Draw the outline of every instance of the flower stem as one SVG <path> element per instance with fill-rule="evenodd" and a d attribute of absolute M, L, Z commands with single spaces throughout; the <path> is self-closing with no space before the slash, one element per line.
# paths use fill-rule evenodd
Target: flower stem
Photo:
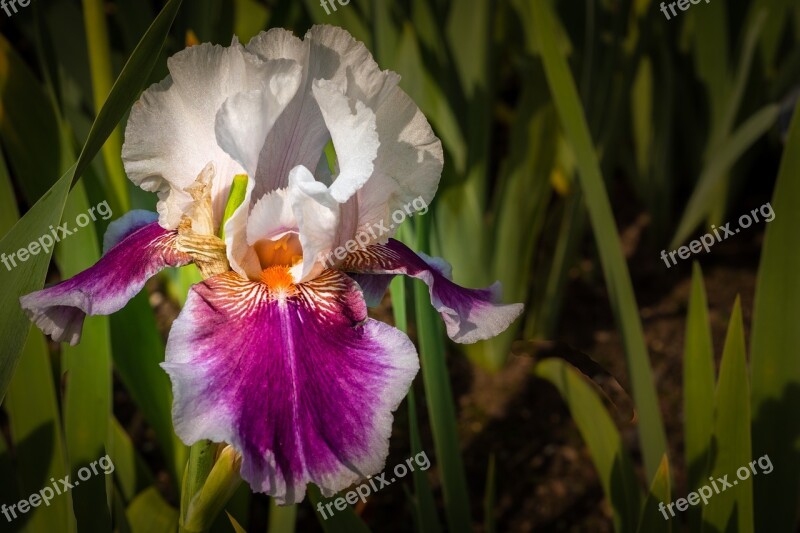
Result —
<path fill-rule="evenodd" d="M 180 522 L 179 533 L 187 533 L 190 531 L 184 527 L 190 509 L 190 505 L 195 497 L 200 493 L 214 465 L 214 461 L 217 448 L 217 445 L 207 440 L 202 440 L 191 446 L 182 488 Z"/>

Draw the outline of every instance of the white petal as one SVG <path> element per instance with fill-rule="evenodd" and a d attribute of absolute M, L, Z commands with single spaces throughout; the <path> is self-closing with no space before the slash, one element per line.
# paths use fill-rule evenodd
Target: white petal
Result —
<path fill-rule="evenodd" d="M 290 172 L 288 192 L 293 212 L 298 224 L 301 244 L 303 249 L 303 263 L 292 269 L 292 273 L 297 282 L 307 281 L 315 277 L 324 270 L 324 258 L 335 246 L 340 222 L 339 205 L 331 196 L 326 186 L 317 181 L 307 168 L 298 165 Z"/>
<path fill-rule="evenodd" d="M 358 192 L 359 218 L 359 228 L 368 228 L 381 223 L 390 228 L 393 214 L 399 210 L 406 212 L 406 208 L 418 211 L 429 205 L 437 191 L 443 166 L 443 152 L 441 142 L 434 134 L 427 120 L 411 99 L 400 88 L 394 88 L 376 110 L 376 121 L 380 142 L 373 175 Z M 382 236 L 382 241 L 393 235 L 396 230 Z"/>
<path fill-rule="evenodd" d="M 332 138 L 340 170 L 330 189 L 331 196 L 339 203 L 344 203 L 363 186 L 373 173 L 373 162 L 378 152 L 379 145 L 375 113 L 360 101 L 352 101 L 333 82 L 322 80 L 315 82 L 312 90 Z M 354 104 L 355 113 L 351 112 L 351 104 Z"/>
<path fill-rule="evenodd" d="M 301 67 L 296 61 L 282 59 L 266 61 L 267 76 L 264 81 L 264 89 L 239 93 L 230 97 L 225 101 L 217 114 L 215 127 L 218 145 L 243 166 L 249 176 L 256 178 L 259 155 L 263 147 L 267 135 L 298 89 L 301 79 Z"/>
<path fill-rule="evenodd" d="M 214 127 L 217 110 L 227 98 L 238 92 L 261 89 L 264 82 L 263 62 L 236 43 L 228 48 L 206 44 L 192 47 L 178 53 L 167 61 L 171 75 L 161 82 L 150 87 L 133 107 L 128 121 L 122 155 L 126 170 L 131 180 L 145 190 L 158 192 L 161 200 L 159 205 L 160 223 L 167 228 L 175 229 L 186 206 L 186 197 L 181 191 L 193 183 L 196 177 L 209 162 L 213 162 L 217 172 L 212 187 L 215 215 L 221 218 L 233 175 L 244 172 L 241 166 L 230 158 L 217 144 Z"/>
<path fill-rule="evenodd" d="M 374 109 L 399 82 L 401 78 L 396 73 L 386 70 L 381 70 L 364 44 L 358 41 L 344 29 L 329 25 L 315 25 L 307 32 L 305 39 L 311 41 L 311 53 L 320 56 L 329 55 L 331 50 L 339 58 L 335 69 L 330 69 L 323 75 L 316 76 L 316 78 L 330 79 L 338 85 L 346 87 L 348 96 L 365 102 L 367 106 Z"/>
<path fill-rule="evenodd" d="M 247 228 L 247 242 L 251 246 L 261 239 L 268 239 L 272 240 L 279 239 L 289 232 L 298 230 L 298 225 L 291 206 L 287 189 L 279 189 L 259 199 L 251 210 Z"/>
<path fill-rule="evenodd" d="M 254 179 L 248 179 L 247 183 L 245 199 L 225 224 L 225 236 L 226 252 L 231 268 L 241 276 L 253 280 L 259 279 L 261 268 L 256 252 L 247 242 L 247 229 L 251 208 L 251 200 L 256 183 Z"/>

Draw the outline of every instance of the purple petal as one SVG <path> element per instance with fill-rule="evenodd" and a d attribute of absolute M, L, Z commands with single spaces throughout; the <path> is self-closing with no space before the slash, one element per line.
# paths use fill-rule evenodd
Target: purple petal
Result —
<path fill-rule="evenodd" d="M 377 244 L 349 254 L 338 268 L 345 272 L 359 274 L 358 280 L 366 286 L 369 297 L 374 299 L 376 291 L 386 284 L 387 279 L 365 281 L 366 275 L 373 274 L 383 276 L 401 274 L 420 279 L 428 285 L 433 305 L 443 318 L 450 338 L 456 342 L 468 344 L 494 337 L 507 329 L 523 310 L 523 304 L 501 305 L 501 287 L 499 281 L 485 289 L 468 289 L 451 282 L 451 266 L 444 260 L 417 254 L 397 240 L 389 239 L 385 245 Z"/>
<path fill-rule="evenodd" d="M 137 211 L 132 211 L 109 226 L 105 242 L 110 245 L 116 242 L 95 265 L 71 278 L 50 287 L 21 297 L 20 302 L 23 309 L 31 320 L 44 332 L 58 342 L 68 342 L 72 345 L 79 343 L 83 321 L 86 315 L 108 315 L 121 309 L 141 290 L 147 280 L 167 266 L 182 266 L 191 262 L 191 257 L 174 249 L 177 232 L 165 230 L 155 222 L 147 222 L 148 217 Z M 157 215 L 150 215 L 151 220 Z"/>
<path fill-rule="evenodd" d="M 328 270 L 312 282 L 284 287 L 284 291 L 271 290 L 267 284 L 246 280 L 231 271 L 194 285 L 184 308 L 171 330 L 164 367 L 172 379 L 174 395 L 173 417 L 177 433 L 187 445 L 202 439 L 229 443 L 243 454 L 242 476 L 254 490 L 274 496 L 279 503 L 288 504 L 303 500 L 308 482 L 317 484 L 327 496 L 383 469 L 395 410 L 406 394 L 419 367 L 416 350 L 404 332 L 367 318 L 365 303 L 356 284 L 344 274 Z"/>

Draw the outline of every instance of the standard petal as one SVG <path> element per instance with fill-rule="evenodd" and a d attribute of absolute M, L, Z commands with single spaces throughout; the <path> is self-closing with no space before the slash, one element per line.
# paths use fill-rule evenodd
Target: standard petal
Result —
<path fill-rule="evenodd" d="M 333 26 L 313 26 L 305 38 L 311 42 L 311 53 L 320 55 L 327 50 L 333 51 L 339 59 L 338 68 L 324 78 L 332 80 L 327 84 L 339 87 L 350 100 L 364 103 L 375 115 L 379 146 L 371 176 L 358 191 L 358 226 L 361 230 L 372 228 L 381 223 L 390 226 L 391 215 L 396 211 L 408 208 L 419 211 L 427 207 L 437 190 L 443 166 L 443 148 L 423 114 L 405 92 L 398 87 L 400 78 L 395 72 L 381 70 L 364 44 L 355 39 L 343 29 Z M 383 242 L 396 232 L 391 228 L 378 239 Z M 337 154 L 341 161 L 342 151 L 337 145 Z"/>
<path fill-rule="evenodd" d="M 225 100 L 237 93 L 264 89 L 266 76 L 265 63 L 245 50 L 237 41 L 227 48 L 206 44 L 191 47 L 171 57 L 168 62 L 170 74 L 165 80 L 147 89 L 133 107 L 127 124 L 122 154 L 127 174 L 133 182 L 148 191 L 158 192 L 160 200 L 158 209 L 162 226 L 172 230 L 177 227 L 190 199 L 184 189 L 192 185 L 198 174 L 212 161 L 216 171 L 212 186 L 215 220 L 221 219 L 231 182 L 234 176 L 244 172 L 240 164 L 233 160 L 217 143 L 215 132 L 215 116 Z"/>
<path fill-rule="evenodd" d="M 308 483 L 316 483 L 327 496 L 383 469 L 395 410 L 407 392 L 419 367 L 415 348 L 404 333 L 367 317 L 365 304 L 355 283 L 343 274 L 330 270 L 312 282 L 272 290 L 264 283 L 248 281 L 231 272 L 207 280 L 195 286 L 171 331 L 164 367 L 172 379 L 174 394 L 173 417 L 177 433 L 187 445 L 202 439 L 230 443 L 243 455 L 242 476 L 254 490 L 272 495 L 281 505 L 302 501 Z"/>
<path fill-rule="evenodd" d="M 217 113 L 215 129 L 218 143 L 231 157 L 243 166 L 249 176 L 256 178 L 258 159 L 268 133 L 297 91 L 301 80 L 301 66 L 295 61 L 281 59 L 267 61 L 264 65 L 268 75 L 264 81 L 264 89 L 238 93 L 228 98 Z"/>
<path fill-rule="evenodd" d="M 374 170 L 374 161 L 378 151 L 379 144 L 374 112 L 361 101 L 350 99 L 332 82 L 325 80 L 315 82 L 312 90 L 332 138 L 340 170 L 330 188 L 331 195 L 338 203 L 344 203 L 350 198 L 367 182 Z M 351 105 L 355 111 L 351 111 Z"/>
<path fill-rule="evenodd" d="M 289 172 L 300 164 L 309 169 L 314 169 L 326 144 L 331 137 L 312 90 L 316 80 L 328 80 L 351 100 L 362 101 L 367 108 L 374 109 L 399 81 L 399 76 L 392 72 L 380 69 L 363 43 L 358 42 L 346 31 L 339 27 L 325 25 L 312 27 L 302 42 L 286 30 L 274 29 L 260 34 L 247 44 L 247 49 L 265 60 L 282 58 L 296 60 L 304 66 L 303 79 L 296 96 L 278 121 L 267 139 L 266 149 L 261 154 L 259 183 L 254 195 L 257 199 L 273 190 L 287 187 Z"/>
<path fill-rule="evenodd" d="M 499 282 L 486 289 L 466 289 L 452 282 L 450 278 L 450 265 L 441 259 L 418 255 L 397 240 L 391 239 L 384 245 L 376 244 L 349 254 L 337 268 L 345 272 L 360 274 L 359 279 L 370 289 L 370 298 L 375 298 L 375 289 L 388 281 L 385 277 L 372 281 L 363 281 L 364 275 L 377 274 L 382 276 L 402 274 L 422 280 L 428 285 L 433 305 L 443 318 L 449 337 L 456 342 L 468 344 L 494 337 L 506 329 L 521 313 L 524 306 L 520 304 L 499 304 L 501 293 Z"/>
<path fill-rule="evenodd" d="M 396 211 L 411 212 L 426 210 L 437 191 L 443 166 L 443 152 L 441 142 L 434 134 L 426 118 L 410 98 L 400 88 L 394 87 L 375 108 L 377 129 L 379 136 L 379 147 L 372 176 L 358 192 L 358 226 L 362 231 L 387 226 L 389 231 L 378 238 L 382 242 L 395 234 L 396 228 L 391 225 L 392 216 Z"/>
<path fill-rule="evenodd" d="M 340 223 L 340 205 L 331 195 L 327 187 L 322 183 L 315 180 L 313 175 L 305 167 L 297 166 L 290 174 L 288 197 L 298 224 L 300 239 L 303 251 L 303 261 L 299 268 L 293 270 L 296 281 L 306 281 L 321 273 L 324 268 L 324 258 L 335 246 Z"/>
<path fill-rule="evenodd" d="M 108 231 L 115 236 L 110 239 L 121 239 L 95 265 L 71 278 L 55 285 L 21 297 L 20 302 L 23 309 L 34 323 L 57 342 L 68 342 L 72 345 L 79 343 L 83 321 L 86 315 L 108 315 L 121 309 L 141 290 L 148 279 L 166 267 L 182 266 L 191 263 L 191 257 L 175 249 L 176 232 L 165 230 L 155 222 L 142 225 L 141 212 L 132 212 L 111 225 Z"/>

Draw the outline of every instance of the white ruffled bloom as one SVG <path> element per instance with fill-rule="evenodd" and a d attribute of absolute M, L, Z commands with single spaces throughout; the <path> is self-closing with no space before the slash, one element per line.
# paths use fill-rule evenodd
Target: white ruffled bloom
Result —
<path fill-rule="evenodd" d="M 159 193 L 159 223 L 166 229 L 177 229 L 183 217 L 196 218 L 191 191 L 203 169 L 212 163 L 211 194 L 214 224 L 220 224 L 234 176 L 245 173 L 249 178 L 245 202 L 225 224 L 225 241 L 230 268 L 243 276 L 256 281 L 264 269 L 277 264 L 289 266 L 295 283 L 312 279 L 324 269 L 320 259 L 353 237 L 360 229 L 388 220 L 392 212 L 421 197 L 427 205 L 436 192 L 443 164 L 442 146 L 419 109 L 398 86 L 399 75 L 380 69 L 367 49 L 339 27 L 314 26 L 302 41 L 287 31 L 277 28 L 261 34 L 244 47 L 235 39 L 229 48 L 204 44 L 184 50 L 169 59 L 169 77 L 147 90 L 131 112 L 122 157 L 131 180 L 146 190 Z M 339 170 L 331 176 L 324 150 L 332 140 Z M 384 243 L 391 233 L 380 236 Z"/>

